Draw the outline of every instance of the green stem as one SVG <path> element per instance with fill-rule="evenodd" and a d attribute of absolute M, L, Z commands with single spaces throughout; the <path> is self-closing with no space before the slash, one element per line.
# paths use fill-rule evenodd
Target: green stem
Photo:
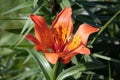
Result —
<path fill-rule="evenodd" d="M 51 80 L 56 80 L 56 76 L 58 68 L 59 62 L 58 62 L 54 65 L 53 69 L 52 78 Z"/>
<path fill-rule="evenodd" d="M 119 13 L 120 15 L 120 10 L 107 22 L 104 26 L 103 25 L 97 35 L 94 37 L 90 44 L 92 45 L 95 41 L 100 35 L 107 27 L 115 18 Z"/>
<path fill-rule="evenodd" d="M 110 62 L 108 60 L 108 70 L 109 76 L 109 80 L 111 80 L 111 71 Z"/>

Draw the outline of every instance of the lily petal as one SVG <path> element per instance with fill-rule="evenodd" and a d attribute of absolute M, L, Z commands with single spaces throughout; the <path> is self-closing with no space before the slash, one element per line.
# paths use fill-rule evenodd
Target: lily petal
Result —
<path fill-rule="evenodd" d="M 100 28 L 95 28 L 90 25 L 89 25 L 85 23 L 81 25 L 80 25 L 75 35 L 79 35 L 80 36 L 83 43 L 85 46 L 87 43 L 87 42 L 89 35 L 93 33 L 98 31 L 99 29 Z"/>
<path fill-rule="evenodd" d="M 78 53 L 73 52 L 75 53 L 70 53 L 65 56 L 61 59 L 61 63 L 62 61 L 65 65 L 66 64 L 70 62 L 72 57 L 73 57 Z"/>
<path fill-rule="evenodd" d="M 39 27 L 41 29 L 49 29 L 43 17 L 41 16 L 39 16 L 32 14 L 31 13 L 30 18 L 34 21 L 35 25 L 38 25 L 35 27 Z"/>
<path fill-rule="evenodd" d="M 68 7 L 66 8 L 59 13 L 56 18 L 52 24 L 52 27 L 55 31 L 56 39 L 58 43 L 59 46 L 60 44 L 62 49 L 67 40 L 70 36 L 72 32 L 73 28 L 72 17 L 71 19 L 72 11 L 70 7 Z"/>
<path fill-rule="evenodd" d="M 76 54 L 74 53 L 78 54 L 82 54 L 89 55 L 90 54 L 90 50 L 84 45 L 81 45 L 81 46 L 72 51 L 71 54 Z"/>
<path fill-rule="evenodd" d="M 59 58 L 59 54 L 57 53 L 45 53 L 45 56 L 48 61 L 52 64 L 58 63 L 57 62 Z"/>
<path fill-rule="evenodd" d="M 61 59 L 61 62 L 65 64 L 69 63 L 71 59 L 71 57 L 69 56 L 66 57 Z"/>
<path fill-rule="evenodd" d="M 72 19 L 71 14 L 72 16 L 72 9 L 69 7 L 67 7 L 59 13 L 56 18 L 52 24 L 52 28 L 58 28 L 62 26 L 66 28 L 67 34 L 68 35 L 70 36 L 72 32 L 73 26 Z"/>
<path fill-rule="evenodd" d="M 99 29 L 100 28 L 95 28 L 89 25 L 84 23 L 85 24 L 80 25 L 77 31 L 73 37 L 69 42 L 70 43 L 66 44 L 65 52 L 68 52 L 73 50 L 79 47 L 81 44 L 86 45 L 87 43 L 88 38 L 90 34 L 98 31 Z"/>
<path fill-rule="evenodd" d="M 77 48 L 81 43 L 81 37 L 78 35 L 74 35 L 72 39 L 67 43 L 65 49 L 64 50 L 65 52 L 69 52 Z"/>
<path fill-rule="evenodd" d="M 30 15 L 31 19 L 34 21 L 35 25 L 34 30 L 35 30 L 35 34 L 40 43 L 44 43 L 44 45 L 48 48 L 52 48 L 54 41 L 54 37 L 53 39 L 54 36 L 52 32 L 48 27 L 46 24 L 46 23 L 43 17 L 34 15 L 32 15 L 34 14 Z"/>
<path fill-rule="evenodd" d="M 83 45 L 81 45 L 81 46 L 77 48 L 71 52 L 67 55 L 62 58 L 61 61 L 65 64 L 69 63 L 71 59 L 72 58 L 76 55 L 78 54 L 82 54 L 89 55 L 90 54 L 90 50 L 86 47 Z"/>
<path fill-rule="evenodd" d="M 48 52 L 46 49 L 46 47 L 36 39 L 33 35 L 29 34 L 27 34 L 26 36 L 26 40 L 27 39 L 31 41 L 35 44 L 36 49 L 39 51 Z"/>

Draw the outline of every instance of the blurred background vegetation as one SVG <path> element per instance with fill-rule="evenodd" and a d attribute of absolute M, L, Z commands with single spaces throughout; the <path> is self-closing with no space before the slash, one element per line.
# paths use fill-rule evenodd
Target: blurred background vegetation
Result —
<path fill-rule="evenodd" d="M 55 17 L 61 10 L 67 6 L 71 6 L 72 8 L 73 14 L 72 16 L 74 24 L 74 32 L 76 31 L 79 25 L 83 23 L 87 23 L 94 26 L 94 27 L 98 27 L 101 28 L 100 32 L 93 34 L 90 36 L 88 46 L 91 50 L 91 54 L 88 58 L 88 56 L 78 55 L 73 59 L 71 63 L 65 66 L 65 68 L 68 68 L 78 64 L 78 63 L 95 62 L 99 63 L 102 67 L 97 69 L 87 70 L 78 73 L 65 79 L 66 80 L 116 80 L 120 80 L 120 1 L 118 0 L 0 0 L 0 80 L 45 80 L 44 76 L 40 69 L 37 65 L 33 58 L 32 58 L 26 50 L 26 48 L 31 49 L 35 46 L 34 45 L 26 40 L 27 39 L 24 39 L 26 34 L 31 32 L 32 34 L 33 32 L 33 24 L 29 17 L 30 14 L 35 14 L 43 16 L 45 18 L 48 25 L 52 25 L 51 24 Z"/>

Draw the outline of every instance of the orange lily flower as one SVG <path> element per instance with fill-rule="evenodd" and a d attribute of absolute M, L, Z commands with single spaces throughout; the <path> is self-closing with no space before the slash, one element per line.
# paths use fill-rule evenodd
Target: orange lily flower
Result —
<path fill-rule="evenodd" d="M 58 14 L 56 18 L 52 24 L 52 28 L 49 28 L 46 23 L 43 17 L 32 14 L 30 16 L 33 21 L 35 24 L 34 30 L 35 32 L 35 38 L 33 35 L 29 34 L 27 34 L 26 38 L 31 41 L 35 44 L 36 50 L 41 51 L 43 51 L 47 60 L 51 63 L 54 64 L 59 61 L 63 62 L 65 64 L 70 62 L 71 58 L 77 54 L 83 54 L 88 55 L 90 54 L 90 50 L 86 47 L 87 41 L 90 34 L 98 31 L 99 29 L 100 28 L 95 28 L 85 23 L 79 26 L 78 30 L 77 31 L 74 35 L 72 35 L 73 27 L 72 19 L 71 14 L 72 16 L 72 11 L 70 7 L 67 7 Z"/>

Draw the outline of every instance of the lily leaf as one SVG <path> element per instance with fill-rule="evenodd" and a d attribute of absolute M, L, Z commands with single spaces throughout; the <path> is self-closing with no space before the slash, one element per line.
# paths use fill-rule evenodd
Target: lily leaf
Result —
<path fill-rule="evenodd" d="M 94 53 L 93 56 L 99 58 L 109 61 L 116 62 L 116 63 L 120 63 L 120 60 L 109 57 L 102 55 Z"/>
<path fill-rule="evenodd" d="M 58 76 L 56 80 L 62 80 L 68 77 L 69 76 L 70 76 L 81 71 L 89 70 L 94 69 L 96 69 L 104 67 L 105 66 L 100 64 L 94 63 L 87 63 L 83 64 L 80 64 L 72 67 L 65 70 Z"/>
<path fill-rule="evenodd" d="M 24 26 L 20 34 L 21 35 L 23 35 L 23 37 L 19 40 L 15 46 L 16 47 L 23 41 L 26 35 L 27 34 L 33 29 L 33 25 L 31 25 L 31 19 L 28 17 Z M 38 12 L 46 3 L 44 3 L 33 12 L 34 14 Z"/>
<path fill-rule="evenodd" d="M 42 71 L 46 79 L 46 80 L 50 80 L 51 78 L 52 73 L 52 69 L 50 65 L 46 59 L 41 53 L 36 51 L 37 50 L 26 49 L 29 54 L 32 55 L 32 56 Z"/>
<path fill-rule="evenodd" d="M 1 15 L 4 15 L 15 11 L 20 9 L 28 7 L 33 6 L 33 2 L 31 0 L 30 2 L 26 2 L 19 5 L 12 9 L 2 13 Z"/>
<path fill-rule="evenodd" d="M 62 9 L 63 9 L 68 6 L 70 6 L 70 1 L 68 0 L 57 0 L 58 2 L 58 4 L 59 2 Z"/>
<path fill-rule="evenodd" d="M 9 79 L 10 80 L 22 80 L 28 77 L 40 72 L 41 70 L 39 68 L 35 68 L 37 69 L 30 70 L 23 73 L 19 75 Z"/>

